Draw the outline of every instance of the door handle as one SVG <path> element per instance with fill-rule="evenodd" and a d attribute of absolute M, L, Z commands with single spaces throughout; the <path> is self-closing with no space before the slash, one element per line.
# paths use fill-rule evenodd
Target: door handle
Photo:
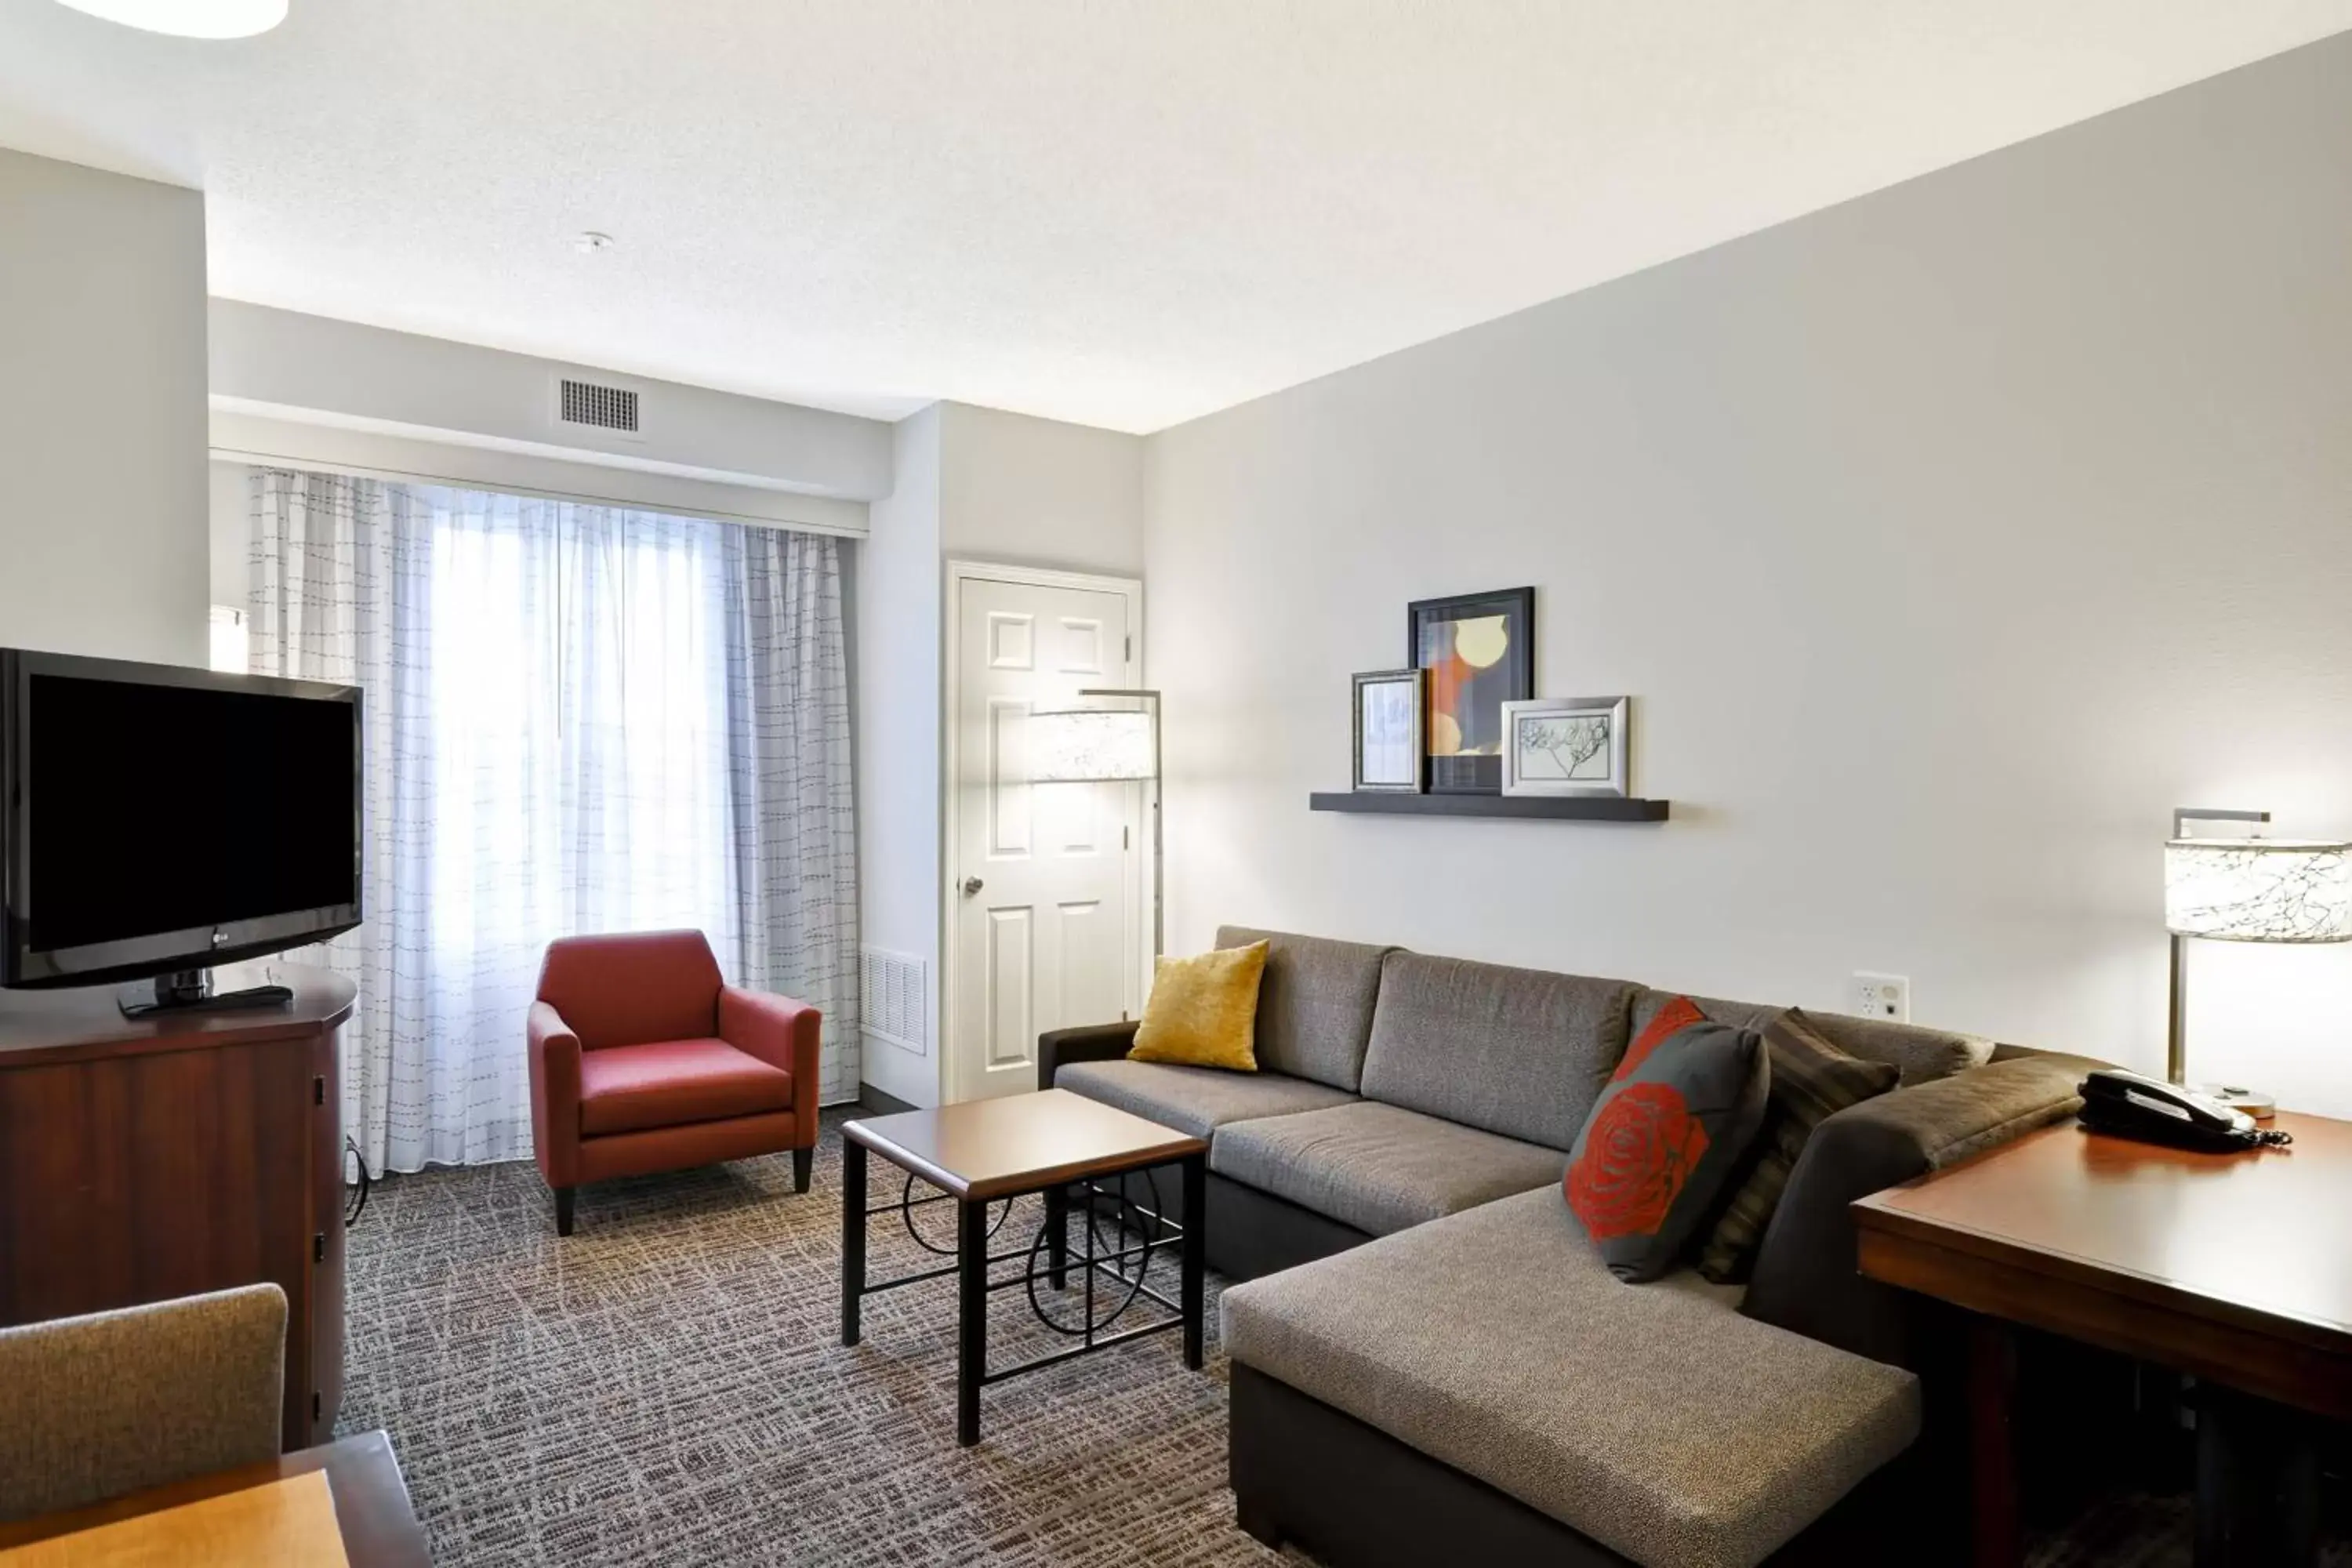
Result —
<path fill-rule="evenodd" d="M 966 877 L 961 885 L 961 889 L 966 897 L 975 896 L 981 892 L 984 885 L 982 879 L 976 876 Z"/>

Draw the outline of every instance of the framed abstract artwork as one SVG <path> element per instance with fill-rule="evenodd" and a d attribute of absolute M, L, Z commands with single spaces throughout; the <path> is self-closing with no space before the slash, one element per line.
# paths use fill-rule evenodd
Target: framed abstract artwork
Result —
<path fill-rule="evenodd" d="M 1624 696 L 1510 701 L 1504 704 L 1503 794 L 1516 795 L 1627 796 L 1631 794 L 1628 770 L 1630 700 Z"/>
<path fill-rule="evenodd" d="M 1423 774 L 1423 672 L 1419 668 L 1357 674 L 1352 678 L 1353 738 L 1352 788 L 1359 792 L 1421 793 Z"/>
<path fill-rule="evenodd" d="M 1534 589 L 1521 588 L 1413 602 L 1409 606 L 1409 652 L 1412 666 L 1424 671 L 1424 742 L 1429 792 L 1435 794 L 1498 794 L 1502 787 L 1504 753 L 1503 703 L 1532 697 Z"/>

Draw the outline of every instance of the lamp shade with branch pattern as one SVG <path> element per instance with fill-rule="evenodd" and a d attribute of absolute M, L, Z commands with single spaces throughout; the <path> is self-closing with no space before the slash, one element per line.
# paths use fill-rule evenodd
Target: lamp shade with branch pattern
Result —
<path fill-rule="evenodd" d="M 1033 783 L 1139 781 L 1155 778 L 1157 766 L 1151 714 L 1140 711 L 1106 709 L 1083 709 L 1034 712 L 1029 735 L 1030 778 Z"/>
<path fill-rule="evenodd" d="M 2174 935 L 2229 941 L 2273 943 L 2327 943 L 2352 941 L 2352 842 L 2243 838 L 2175 838 L 2166 844 L 2166 923 Z"/>

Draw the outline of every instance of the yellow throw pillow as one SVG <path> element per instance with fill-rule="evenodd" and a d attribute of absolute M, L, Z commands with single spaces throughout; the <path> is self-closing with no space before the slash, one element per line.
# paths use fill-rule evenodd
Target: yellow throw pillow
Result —
<path fill-rule="evenodd" d="M 1159 958 L 1154 984 L 1128 1059 L 1200 1066 L 1247 1072 L 1258 1070 L 1254 1053 L 1255 1014 L 1269 943 L 1261 940 L 1242 948 L 1218 950 L 1188 959 Z"/>

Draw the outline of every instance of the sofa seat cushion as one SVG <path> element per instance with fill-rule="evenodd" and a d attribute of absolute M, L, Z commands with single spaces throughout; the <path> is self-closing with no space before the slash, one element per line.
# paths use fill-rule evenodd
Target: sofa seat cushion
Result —
<path fill-rule="evenodd" d="M 1224 1124 L 1257 1118 L 1276 1117 L 1352 1102 L 1355 1097 L 1343 1090 L 1276 1072 L 1241 1074 L 1215 1068 L 1123 1060 L 1072 1063 L 1058 1069 L 1055 1085 L 1194 1136 L 1206 1138 Z"/>
<path fill-rule="evenodd" d="M 1520 1192 L 1559 1183 L 1567 1162 L 1564 1153 L 1371 1100 L 1298 1114 L 1229 1124 L 1220 1130 L 1210 1150 L 1213 1171 L 1373 1235 L 1385 1235 Z"/>
<path fill-rule="evenodd" d="M 667 1127 L 793 1109 L 792 1075 L 719 1039 L 705 1037 L 592 1049 L 581 1053 L 581 1133 L 593 1136 Z"/>
<path fill-rule="evenodd" d="M 1916 1438 L 1921 1415 L 1914 1375 L 1751 1321 L 1686 1271 L 1638 1287 L 1614 1279 L 1554 1192 L 1546 1189 L 1496 1202 L 1280 1274 L 1229 1288 L 1222 1296 L 1223 1342 L 1233 1357 L 1513 1496 L 1636 1563 L 1659 1568 L 1748 1568 L 1789 1540 Z"/>

